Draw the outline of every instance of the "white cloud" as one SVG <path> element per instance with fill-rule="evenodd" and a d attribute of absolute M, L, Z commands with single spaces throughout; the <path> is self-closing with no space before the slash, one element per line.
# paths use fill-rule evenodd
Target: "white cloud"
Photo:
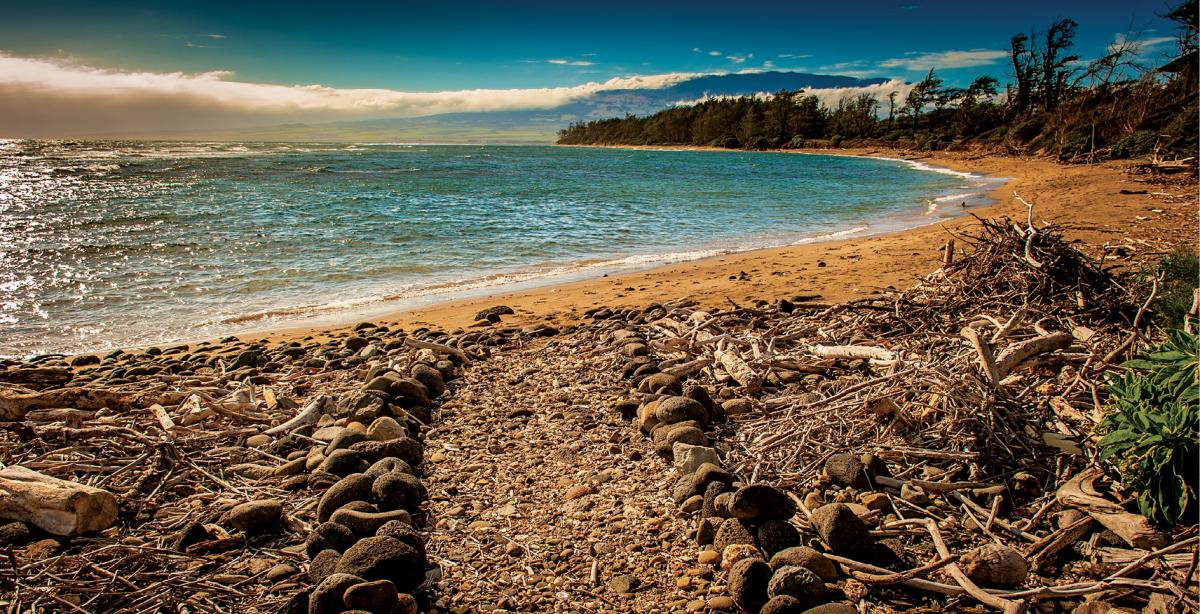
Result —
<path fill-rule="evenodd" d="M 728 55 L 726 59 L 736 64 L 741 64 L 745 62 L 747 58 L 746 56 Z"/>
<path fill-rule="evenodd" d="M 708 52 L 709 55 L 714 57 L 718 57 L 722 55 L 720 51 L 713 50 Z"/>
<path fill-rule="evenodd" d="M 226 37 L 225 35 L 218 33 L 211 33 L 207 34 L 200 35 L 209 38 L 218 40 L 221 39 L 225 39 Z"/>
<path fill-rule="evenodd" d="M 550 59 L 546 61 L 551 64 L 575 66 L 592 66 L 596 63 L 590 61 L 557 59 Z"/>
<path fill-rule="evenodd" d="M 918 71 L 927 70 L 931 68 L 942 69 L 962 68 L 989 65 L 995 63 L 999 60 L 1008 56 L 1008 52 L 1003 50 L 973 49 L 971 50 L 951 50 L 939 52 L 919 53 L 911 53 L 902 58 L 894 58 L 881 61 L 878 66 L 884 68 L 903 68 L 907 70 Z"/>
<path fill-rule="evenodd" d="M 701 53 L 703 52 L 701 48 L 697 47 L 695 47 L 691 50 L 696 53 Z"/>
<path fill-rule="evenodd" d="M 1167 43 L 1172 43 L 1177 40 L 1173 37 L 1162 36 L 1164 37 L 1152 37 L 1141 39 L 1136 39 L 1132 41 L 1138 51 L 1144 52 L 1154 47 L 1157 47 Z M 1124 33 L 1119 33 L 1115 35 L 1114 40 L 1108 47 L 1108 52 L 1110 53 L 1127 44 L 1131 42 Z"/>
<path fill-rule="evenodd" d="M 812 54 L 803 54 L 781 53 L 783 54 L 778 54 L 777 58 L 784 59 L 801 59 L 808 58 L 812 57 Z"/>
<path fill-rule="evenodd" d="M 914 85 L 898 79 L 894 79 L 884 83 L 858 87 L 828 88 L 814 88 L 805 90 L 802 94 L 816 96 L 822 105 L 831 108 L 836 107 L 840 100 L 864 94 L 869 94 L 880 102 L 879 114 L 883 115 L 887 114 L 888 97 L 891 92 L 897 92 L 897 104 L 900 105 Z M 675 104 L 681 106 L 693 105 L 710 100 L 737 98 L 738 96 L 721 96 L 705 96 L 692 100 L 675 102 Z M 770 92 L 758 92 L 751 96 L 760 99 L 770 99 L 774 94 Z M 755 72 L 751 68 L 738 73 Z"/>
<path fill-rule="evenodd" d="M 236 81 L 230 71 L 187 73 L 128 72 L 94 67 L 57 59 L 15 57 L 0 53 L 0 137 L 70 136 L 103 133 L 130 133 L 256 125 L 272 122 L 328 121 L 377 117 L 412 117 L 442 113 L 554 108 L 600 91 L 616 89 L 658 89 L 695 77 L 700 73 L 674 73 L 620 77 L 568 87 L 516 89 L 480 89 L 433 92 L 408 92 L 389 89 L 336 88 L 315 84 L 282 85 Z"/>

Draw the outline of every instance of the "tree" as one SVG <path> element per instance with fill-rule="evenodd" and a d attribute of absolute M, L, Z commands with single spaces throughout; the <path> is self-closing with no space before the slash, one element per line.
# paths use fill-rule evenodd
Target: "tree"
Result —
<path fill-rule="evenodd" d="M 918 126 L 919 118 L 925 107 L 936 100 L 938 91 L 942 88 L 943 80 L 935 74 L 935 70 L 931 68 L 924 79 L 915 85 L 906 97 L 905 108 L 912 118 L 912 129 L 914 134 Z"/>
<path fill-rule="evenodd" d="M 1027 112 L 1031 109 L 1037 59 L 1036 51 L 1029 44 L 1031 36 L 1020 32 L 1010 39 L 1010 57 L 1016 82 L 1015 94 L 1009 97 L 1010 107 L 1015 114 L 1022 114 Z"/>
<path fill-rule="evenodd" d="M 1045 35 L 1045 46 L 1041 55 L 1041 75 L 1040 88 L 1042 108 L 1050 112 L 1057 107 L 1067 87 L 1070 76 L 1073 71 L 1072 64 L 1079 59 L 1079 55 L 1069 53 L 1075 34 L 1077 23 L 1069 18 L 1064 18 L 1052 24 Z"/>

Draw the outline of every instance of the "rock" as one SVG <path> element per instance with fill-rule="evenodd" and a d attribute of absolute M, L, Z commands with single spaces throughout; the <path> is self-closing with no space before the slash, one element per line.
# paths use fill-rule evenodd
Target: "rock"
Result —
<path fill-rule="evenodd" d="M 331 549 L 326 549 L 318 553 L 310 562 L 308 575 L 311 583 L 315 585 L 319 584 L 327 577 L 334 573 L 338 562 L 342 556 L 338 551 Z"/>
<path fill-rule="evenodd" d="M 283 563 L 272 566 L 262 577 L 268 582 L 277 582 L 296 574 L 298 570 L 294 565 Z"/>
<path fill-rule="evenodd" d="M 733 600 L 727 596 L 715 596 L 710 598 L 707 605 L 712 610 L 717 611 L 732 610 L 735 606 Z"/>
<path fill-rule="evenodd" d="M 826 461 L 824 467 L 826 473 L 833 482 L 842 486 L 857 488 L 864 488 L 868 486 L 867 476 L 864 472 L 864 467 L 858 455 L 850 453 L 838 453 L 830 456 Z"/>
<path fill-rule="evenodd" d="M 361 583 L 347 588 L 343 594 L 343 601 L 346 608 L 350 610 L 358 610 L 375 613 L 388 613 L 394 611 L 399 601 L 399 594 L 392 582 L 385 580 Z"/>
<path fill-rule="evenodd" d="M 346 550 L 337 566 L 337 572 L 355 575 L 369 581 L 376 580 L 391 580 L 399 590 L 409 591 L 420 585 L 424 577 L 425 560 L 413 547 L 397 539 L 389 536 L 376 536 L 361 540 Z"/>
<path fill-rule="evenodd" d="M 247 533 L 261 533 L 276 526 L 282 517 L 283 505 L 281 500 L 256 500 L 237 505 L 230 511 L 229 518 L 230 522 L 234 527 Z"/>
<path fill-rule="evenodd" d="M 330 575 L 314 588 L 310 596 L 308 613 L 313 614 L 338 614 L 345 610 L 343 599 L 343 595 L 348 588 L 363 582 L 361 578 L 343 573 L 335 573 Z"/>
<path fill-rule="evenodd" d="M 706 546 L 712 544 L 718 529 L 723 519 L 710 517 L 701 519 L 697 526 L 695 541 L 698 546 Z"/>
<path fill-rule="evenodd" d="M 356 473 L 344 477 L 326 491 L 318 504 L 317 513 L 319 522 L 327 522 L 333 513 L 347 503 L 358 500 L 369 500 L 372 496 L 372 485 L 375 479 L 363 473 Z"/>
<path fill-rule="evenodd" d="M 768 600 L 767 590 L 772 574 L 770 567 L 763 560 L 750 558 L 739 561 L 730 570 L 728 576 L 729 594 L 737 606 L 750 612 L 757 612 Z"/>
<path fill-rule="evenodd" d="M 920 507 L 924 507 L 930 505 L 930 499 L 924 490 L 917 486 L 904 482 L 901 487 L 900 497 L 906 501 Z"/>
<path fill-rule="evenodd" d="M 731 491 L 731 486 L 722 482 L 712 482 L 704 489 L 704 505 L 702 509 L 702 517 L 719 517 L 716 510 L 715 500 L 717 496 L 723 493 Z"/>
<path fill-rule="evenodd" d="M 664 427 L 659 431 L 666 431 L 660 441 L 656 444 L 655 451 L 658 455 L 669 460 L 673 458 L 673 446 L 678 443 L 682 443 L 697 446 L 705 446 L 709 440 L 699 428 L 692 426 L 675 426 L 673 427 Z"/>
<path fill-rule="evenodd" d="M 869 558 L 874 548 L 874 543 L 868 528 L 858 516 L 846 504 L 832 503 L 821 507 L 812 512 L 811 522 L 817 534 L 832 552 L 853 558 L 864 557 Z"/>
<path fill-rule="evenodd" d="M 729 503 L 729 512 L 733 517 L 748 521 L 787 520 L 796 514 L 796 505 L 787 494 L 774 487 L 764 484 L 753 484 L 739 489 L 735 491 Z"/>
<path fill-rule="evenodd" d="M 421 502 L 425 497 L 424 487 L 418 479 L 406 473 L 394 472 L 382 475 L 375 479 L 372 486 L 372 491 L 377 501 L 387 510 L 393 510 L 400 509 L 412 512 L 418 511 Z"/>
<path fill-rule="evenodd" d="M 836 565 L 823 554 L 807 546 L 795 546 L 780 551 L 774 554 L 769 561 L 770 566 L 777 570 L 783 567 L 790 566 L 804 567 L 815 573 L 818 577 L 827 582 L 833 582 L 837 580 L 839 575 Z"/>
<path fill-rule="evenodd" d="M 742 398 L 730 399 L 722 403 L 721 406 L 727 416 L 735 416 L 746 415 L 754 412 L 755 408 L 753 403 L 750 399 Z"/>
<path fill-rule="evenodd" d="M 789 595 L 779 595 L 770 598 L 764 606 L 759 610 L 759 614 L 802 614 L 806 609 L 804 605 L 797 599 Z"/>
<path fill-rule="evenodd" d="M 398 596 L 398 602 L 394 614 L 418 614 L 418 604 L 416 600 L 412 595 L 405 593 L 400 593 Z"/>
<path fill-rule="evenodd" d="M 354 429 L 344 427 L 333 438 L 327 445 L 324 451 L 325 456 L 332 454 L 335 450 L 351 448 L 355 444 L 366 440 L 365 429 L 361 431 Z"/>
<path fill-rule="evenodd" d="M 993 543 L 989 543 L 967 552 L 960 560 L 960 566 L 967 575 L 978 584 L 1001 588 L 1014 588 L 1022 584 L 1030 572 L 1030 566 L 1023 556 L 1011 548 Z"/>
<path fill-rule="evenodd" d="M 31 533 L 29 527 L 25 523 L 13 521 L 0 525 L 0 545 L 19 545 L 25 543 L 29 538 Z"/>
<path fill-rule="evenodd" d="M 682 396 L 692 399 L 699 403 L 705 410 L 707 416 L 706 421 L 709 423 L 715 422 L 720 418 L 724 418 L 724 413 L 723 409 L 715 405 L 713 400 L 707 389 L 700 385 L 695 383 L 690 383 L 685 388 Z"/>
<path fill-rule="evenodd" d="M 716 451 L 712 448 L 704 445 L 694 444 L 679 441 L 672 444 L 672 448 L 675 468 L 682 474 L 691 474 L 703 464 L 707 463 L 717 466 L 721 465 Z"/>
<path fill-rule="evenodd" d="M 609 586 L 612 591 L 618 594 L 628 594 L 634 592 L 640 585 L 640 580 L 634 576 L 624 574 L 615 576 L 609 580 Z"/>
<path fill-rule="evenodd" d="M 314 529 L 308 536 L 305 542 L 306 553 L 311 559 L 324 550 L 331 549 L 342 553 L 356 542 L 356 537 L 348 528 L 340 524 L 325 522 Z"/>
<path fill-rule="evenodd" d="M 733 496 L 733 491 L 725 491 L 716 495 L 713 500 L 713 508 L 716 515 L 723 518 L 732 518 L 732 513 L 730 512 L 729 505 Z"/>
<path fill-rule="evenodd" d="M 253 367 L 257 365 L 259 358 L 258 353 L 254 350 L 245 350 L 239 354 L 233 363 L 231 370 L 247 367 Z"/>
<path fill-rule="evenodd" d="M 366 347 L 369 343 L 368 339 L 358 336 L 352 336 L 347 338 L 343 341 L 343 345 L 348 351 L 356 352 Z"/>
<path fill-rule="evenodd" d="M 577 499 L 592 493 L 593 491 L 591 487 L 585 484 L 581 484 L 572 487 L 566 492 L 565 497 L 568 500 L 572 500 Z"/>
<path fill-rule="evenodd" d="M 859 494 L 859 501 L 867 510 L 882 512 L 887 512 L 891 507 L 890 501 L 885 494 L 877 492 L 868 492 Z"/>
<path fill-rule="evenodd" d="M 416 471 L 409 464 L 399 459 L 391 457 L 381 459 L 370 466 L 365 473 L 369 476 L 376 478 L 385 474 L 395 472 L 404 473 L 416 476 Z"/>
<path fill-rule="evenodd" d="M 245 442 L 247 447 L 260 448 L 268 445 L 272 443 L 273 439 L 271 436 L 263 434 L 259 434 L 248 437 Z"/>
<path fill-rule="evenodd" d="M 827 603 L 805 610 L 803 614 L 858 614 L 858 610 L 850 604 L 844 603 Z"/>
<path fill-rule="evenodd" d="M 407 544 L 415 550 L 424 558 L 426 551 L 424 541 L 420 533 L 411 524 L 399 522 L 387 522 L 377 530 L 377 536 L 388 536 L 403 542 Z"/>
<path fill-rule="evenodd" d="M 429 392 L 427 388 L 417 380 L 412 378 L 402 378 L 391 381 L 388 391 L 392 396 L 395 403 L 405 407 L 414 406 L 429 406 Z"/>
<path fill-rule="evenodd" d="M 336 523 L 346 527 L 358 537 L 370 536 L 375 535 L 380 528 L 389 522 L 396 521 L 411 525 L 412 521 L 411 515 L 407 510 L 400 509 L 378 512 L 374 512 L 350 509 L 351 505 L 344 506 L 331 516 L 330 522 Z"/>
<path fill-rule="evenodd" d="M 697 558 L 697 562 L 700 564 L 709 565 L 715 565 L 720 563 L 722 558 L 722 554 L 714 550 L 705 550 L 700 553 Z"/>
<path fill-rule="evenodd" d="M 230 466 L 227 470 L 232 474 L 254 480 L 264 479 L 273 475 L 274 469 L 275 468 L 255 463 L 243 463 Z"/>
<path fill-rule="evenodd" d="M 1075 608 L 1071 614 L 1136 614 L 1136 610 L 1117 606 L 1111 603 L 1099 599 L 1086 601 Z M 1152 609 L 1148 607 L 1146 611 L 1148 614 Z"/>
<path fill-rule="evenodd" d="M 644 378 L 639 382 L 637 388 L 639 392 L 653 394 L 679 395 L 682 391 L 682 387 L 679 380 L 676 376 L 665 373 L 655 373 Z"/>
<path fill-rule="evenodd" d="M 732 519 L 726 521 L 721 524 L 716 533 L 713 540 L 713 545 L 716 550 L 723 552 L 726 547 L 733 544 L 747 544 L 754 545 L 755 541 L 753 529 L 741 521 Z"/>
<path fill-rule="evenodd" d="M 731 544 L 725 548 L 721 553 L 721 562 L 720 567 L 726 570 L 731 569 L 738 562 L 746 558 L 762 559 L 762 555 L 756 546 L 749 544 Z"/>
<path fill-rule="evenodd" d="M 338 449 L 327 455 L 313 471 L 318 472 L 329 473 L 341 477 L 360 472 L 366 467 L 360 453 L 349 449 Z"/>
<path fill-rule="evenodd" d="M 421 443 L 409 437 L 400 437 L 386 441 L 361 441 L 352 445 L 351 449 L 360 452 L 367 462 L 374 463 L 385 458 L 397 458 L 414 467 L 420 465 L 423 454 Z"/>
<path fill-rule="evenodd" d="M 796 566 L 785 566 L 775 571 L 768 586 L 768 596 L 773 597 L 780 595 L 787 595 L 795 598 L 806 607 L 816 606 L 826 601 L 828 597 L 824 583 L 821 578 L 807 568 Z"/>
<path fill-rule="evenodd" d="M 389 416 L 383 416 L 374 420 L 367 429 L 366 434 L 367 438 L 374 441 L 385 441 L 408 436 L 408 431 L 403 427 L 393 418 Z"/>
<path fill-rule="evenodd" d="M 703 463 L 690 477 L 686 476 L 683 478 L 688 481 L 690 487 L 687 496 L 695 494 L 704 494 L 709 485 L 714 482 L 719 482 L 728 485 L 733 483 L 733 475 L 716 464 L 710 463 Z M 688 497 L 684 497 L 680 500 L 684 500 Z"/>
<path fill-rule="evenodd" d="M 801 541 L 800 535 L 796 528 L 787 521 L 779 520 L 768 520 L 759 525 L 756 532 L 757 542 L 760 548 L 769 556 L 786 549 L 800 545 Z"/>
<path fill-rule="evenodd" d="M 668 396 L 658 400 L 655 415 L 659 422 L 671 424 L 690 420 L 694 420 L 702 425 L 707 423 L 707 412 L 700 403 L 691 398 L 676 396 Z"/>
<path fill-rule="evenodd" d="M 690 514 L 700 511 L 703 506 L 703 497 L 699 495 L 694 495 L 681 504 L 680 509 L 683 513 Z"/>
<path fill-rule="evenodd" d="M 429 396 L 436 398 L 442 395 L 446 389 L 444 378 L 440 371 L 423 363 L 417 363 L 410 369 L 410 375 L 427 389 Z"/>

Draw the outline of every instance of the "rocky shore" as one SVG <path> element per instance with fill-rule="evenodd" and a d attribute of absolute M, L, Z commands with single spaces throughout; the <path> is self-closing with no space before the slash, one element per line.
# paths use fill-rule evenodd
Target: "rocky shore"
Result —
<path fill-rule="evenodd" d="M 1049 229 L 1007 220 L 987 223 L 945 250 L 944 265 L 910 288 L 830 305 L 801 294 L 715 308 L 689 299 L 586 310 L 568 324 L 505 325 L 513 310 L 501 305 L 479 312 L 474 325 L 442 332 L 363 323 L 333 338 L 250 342 L 237 340 L 5 363 L 0 371 L 1 513 L 0 539 L 8 558 L 0 568 L 0 601 L 19 611 L 455 612 L 697 612 L 1028 611 L 1055 612 L 1180 611 L 1194 605 L 1195 525 L 1165 530 L 1130 512 L 1098 472 L 1092 430 L 1102 408 L 1103 375 L 1129 353 L 1140 298 Z"/>

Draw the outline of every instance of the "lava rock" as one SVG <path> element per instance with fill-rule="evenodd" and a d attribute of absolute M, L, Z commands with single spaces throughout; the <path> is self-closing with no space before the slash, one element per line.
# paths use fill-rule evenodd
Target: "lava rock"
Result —
<path fill-rule="evenodd" d="M 967 552 L 960 560 L 960 565 L 965 573 L 978 584 L 1002 588 L 1013 588 L 1019 586 L 1029 574 L 1030 566 L 1023 556 L 1011 548 L 993 543 L 989 543 Z"/>
<path fill-rule="evenodd" d="M 826 603 L 806 610 L 803 614 L 858 614 L 858 610 L 850 604 L 844 603 Z"/>
<path fill-rule="evenodd" d="M 755 540 L 752 527 L 736 519 L 731 519 L 723 522 L 717 530 L 712 543 L 715 549 L 719 552 L 723 552 L 728 545 L 737 544 L 744 544 L 755 545 Z"/>
<path fill-rule="evenodd" d="M 679 380 L 676 376 L 665 373 L 656 373 L 643 378 L 638 384 L 638 391 L 643 393 L 656 394 L 677 395 L 683 390 Z"/>
<path fill-rule="evenodd" d="M 674 444 L 681 443 L 697 446 L 703 446 L 708 443 L 708 439 L 700 429 L 693 426 L 678 426 L 671 428 L 665 428 L 666 432 L 660 441 L 656 444 L 655 451 L 659 456 L 669 460 L 673 459 L 674 453 Z"/>
<path fill-rule="evenodd" d="M 409 432 L 394 418 L 390 416 L 382 416 L 375 419 L 367 429 L 366 435 L 369 440 L 378 441 L 385 441 L 408 436 Z"/>
<path fill-rule="evenodd" d="M 260 533 L 275 527 L 279 522 L 282 516 L 283 506 L 282 502 L 278 500 L 258 500 L 239 504 L 230 510 L 229 521 L 234 527 L 247 533 Z"/>
<path fill-rule="evenodd" d="M 327 455 L 313 471 L 333 474 L 340 477 L 344 477 L 353 473 L 361 472 L 365 468 L 365 464 L 360 453 L 349 449 L 338 449 Z"/>
<path fill-rule="evenodd" d="M 372 485 L 375 479 L 363 473 L 356 473 L 344 477 L 326 491 L 319 502 L 317 510 L 318 520 L 323 523 L 329 520 L 333 513 L 347 503 L 358 500 L 369 500 L 372 496 Z"/>
<path fill-rule="evenodd" d="M 363 582 L 362 578 L 343 573 L 334 573 L 327 577 L 313 589 L 309 601 L 309 614 L 338 614 L 345 610 L 343 595 L 348 588 Z"/>
<path fill-rule="evenodd" d="M 813 511 L 810 520 L 817 534 L 832 552 L 854 558 L 864 556 L 869 558 L 874 549 L 874 543 L 867 526 L 846 504 L 834 503 L 825 505 Z"/>
<path fill-rule="evenodd" d="M 857 488 L 864 488 L 868 486 L 867 476 L 864 472 L 864 466 L 858 455 L 847 453 L 838 453 L 830 456 L 826 461 L 824 467 L 826 473 L 833 482 L 842 486 Z"/>
<path fill-rule="evenodd" d="M 417 511 L 425 495 L 424 487 L 418 479 L 406 473 L 394 472 L 382 475 L 375 479 L 372 486 L 372 491 L 377 501 L 387 510 L 401 509 L 411 512 Z"/>
<path fill-rule="evenodd" d="M 707 423 L 707 412 L 701 404 L 693 399 L 677 396 L 670 396 L 659 399 L 655 412 L 655 416 L 660 422 L 669 424 L 693 420 L 703 425 Z"/>
<path fill-rule="evenodd" d="M 768 600 L 768 585 L 772 576 L 771 568 L 760 559 L 748 558 L 737 562 L 730 570 L 728 576 L 728 584 L 730 596 L 738 607 L 751 612 L 757 612 Z"/>
<path fill-rule="evenodd" d="M 780 490 L 771 486 L 763 484 L 755 484 L 740 488 L 734 493 L 729 505 L 729 511 L 733 517 L 748 521 L 787 520 L 796 514 L 796 506 L 789 496 Z"/>
<path fill-rule="evenodd" d="M 309 574 L 310 582 L 314 585 L 318 585 L 326 578 L 335 572 L 337 564 L 342 555 L 337 551 L 332 549 L 326 549 L 318 553 L 311 561 L 309 567 Z"/>
<path fill-rule="evenodd" d="M 812 607 L 827 601 L 828 597 L 824 583 L 821 578 L 807 568 L 795 566 L 785 566 L 775 571 L 768 585 L 768 596 L 773 597 L 780 595 L 786 595 L 794 597 L 806 607 Z"/>
<path fill-rule="evenodd" d="M 389 536 L 377 536 L 360 540 L 346 551 L 337 565 L 337 572 L 351 574 L 369 581 L 376 580 L 391 580 L 399 590 L 408 591 L 418 587 L 424 578 L 425 558 L 408 544 Z"/>
<path fill-rule="evenodd" d="M 715 500 L 718 495 L 731 491 L 731 486 L 723 482 L 710 482 L 704 490 L 704 502 L 701 513 L 702 517 L 720 517 L 716 510 Z"/>
<path fill-rule="evenodd" d="M 388 613 L 394 611 L 399 602 L 399 594 L 394 584 L 386 579 L 377 581 L 360 583 L 347 588 L 343 594 L 343 601 L 346 608 L 350 610 L 358 610 L 375 613 Z"/>
<path fill-rule="evenodd" d="M 329 522 L 325 522 L 314 529 L 308 536 L 305 542 L 306 553 L 311 559 L 324 550 L 331 549 L 339 552 L 343 552 L 356 543 L 356 537 L 348 528 L 340 524 Z"/>
<path fill-rule="evenodd" d="M 376 478 L 385 474 L 395 472 L 405 473 L 411 475 L 416 475 L 416 471 L 407 463 L 397 458 L 391 457 L 387 457 L 377 461 L 369 467 L 365 473 L 369 476 Z"/>
<path fill-rule="evenodd" d="M 757 542 L 760 548 L 769 556 L 786 549 L 800 545 L 801 541 L 800 535 L 796 528 L 787 521 L 779 520 L 768 520 L 759 525 L 756 532 Z"/>
<path fill-rule="evenodd" d="M 407 511 L 402 509 L 380 512 L 367 511 L 350 509 L 353 503 L 336 511 L 331 517 L 330 521 L 344 526 L 357 536 L 363 537 L 375 535 L 380 527 L 389 522 L 396 521 L 411 524 L 412 520 L 411 514 Z"/>
<path fill-rule="evenodd" d="M 770 598 L 759 611 L 759 614 L 803 614 L 806 610 L 805 606 L 797 599 L 789 595 L 779 595 Z"/>
<path fill-rule="evenodd" d="M 412 377 L 420 383 L 427 389 L 429 396 L 436 398 L 443 394 L 446 389 L 444 378 L 441 372 L 434 368 L 422 363 L 417 363 L 411 368 L 410 373 Z"/>
<path fill-rule="evenodd" d="M 29 538 L 31 533 L 29 527 L 25 523 L 13 521 L 0 525 L 0 545 L 19 545 L 25 543 Z"/>
<path fill-rule="evenodd" d="M 393 521 L 386 523 L 377 530 L 376 534 L 379 536 L 388 536 L 403 542 L 410 546 L 419 553 L 421 557 L 425 557 L 426 550 L 424 541 L 419 531 L 410 524 L 406 523 Z"/>
<path fill-rule="evenodd" d="M 837 581 L 839 575 L 836 565 L 823 554 L 807 546 L 795 546 L 780 551 L 774 554 L 769 561 L 770 566 L 777 570 L 786 566 L 795 566 L 807 568 L 823 580 L 827 582 Z"/>
<path fill-rule="evenodd" d="M 409 437 L 401 437 L 387 441 L 361 441 L 351 446 L 352 450 L 358 451 L 367 462 L 374 463 L 384 458 L 392 457 L 397 458 L 414 467 L 420 464 L 423 456 L 422 446 L 419 442 Z"/>

